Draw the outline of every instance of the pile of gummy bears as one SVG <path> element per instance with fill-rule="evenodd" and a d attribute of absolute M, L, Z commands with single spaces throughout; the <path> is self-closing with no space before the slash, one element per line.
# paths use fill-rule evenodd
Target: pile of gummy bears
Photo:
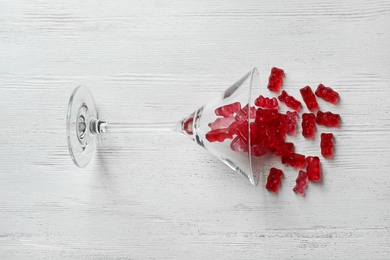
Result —
<path fill-rule="evenodd" d="M 246 153 L 251 152 L 251 156 L 259 157 L 271 153 L 276 156 L 280 156 L 282 164 L 286 164 L 299 169 L 295 187 L 293 188 L 294 192 L 304 195 L 308 181 L 321 181 L 321 171 L 320 158 L 316 156 L 307 156 L 296 153 L 294 143 L 285 141 L 287 135 L 296 136 L 297 122 L 302 103 L 284 90 L 280 93 L 285 74 L 282 69 L 274 67 L 271 72 L 267 86 L 269 90 L 280 94 L 277 99 L 261 96 L 256 98 L 253 105 L 246 104 L 243 108 L 238 101 L 218 108 L 214 111 L 218 118 L 209 124 L 210 130 L 206 135 L 206 139 L 210 142 L 222 142 L 229 141 L 232 150 Z M 337 103 L 339 99 L 339 94 L 331 88 L 320 83 L 314 93 L 310 86 L 301 87 L 300 92 L 303 100 L 310 113 L 301 114 L 302 124 L 302 135 L 306 138 L 315 138 L 316 124 L 328 127 L 340 127 L 341 115 L 321 111 L 317 102 L 317 97 L 333 104 Z M 321 133 L 320 147 L 322 156 L 326 158 L 333 158 L 334 146 L 334 137 L 332 133 Z M 271 167 L 265 189 L 277 193 L 283 176 L 283 170 Z M 294 111 L 280 112 L 278 100 Z"/>

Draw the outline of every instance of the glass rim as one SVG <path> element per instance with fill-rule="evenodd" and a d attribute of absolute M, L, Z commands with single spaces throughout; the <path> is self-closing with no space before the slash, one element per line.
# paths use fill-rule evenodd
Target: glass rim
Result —
<path fill-rule="evenodd" d="M 254 81 L 254 76 L 257 76 L 257 83 L 259 83 L 259 74 L 258 70 L 255 66 L 250 72 L 251 73 L 250 78 L 249 86 L 248 99 L 248 114 L 247 112 L 248 120 L 248 137 L 249 135 L 248 142 L 248 156 L 250 176 L 249 177 L 251 183 L 255 186 L 257 186 L 259 182 L 259 176 L 257 173 L 255 176 L 253 169 L 251 142 L 250 134 L 251 132 L 250 127 L 250 123 L 249 123 L 251 119 L 250 116 L 250 110 L 251 106 L 250 106 L 252 98 L 252 93 Z"/>

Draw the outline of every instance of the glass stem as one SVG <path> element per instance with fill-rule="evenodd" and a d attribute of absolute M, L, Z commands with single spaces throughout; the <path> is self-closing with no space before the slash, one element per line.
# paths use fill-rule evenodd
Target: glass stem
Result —
<path fill-rule="evenodd" d="M 92 124 L 95 129 L 97 129 L 93 132 L 102 133 L 108 132 L 119 133 L 130 133 L 161 132 L 182 132 L 181 121 L 177 122 L 159 123 L 109 123 L 105 121 L 97 120 Z"/>

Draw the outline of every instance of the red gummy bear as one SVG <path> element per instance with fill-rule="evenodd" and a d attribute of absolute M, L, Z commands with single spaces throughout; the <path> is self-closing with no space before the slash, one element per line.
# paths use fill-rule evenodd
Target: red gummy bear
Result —
<path fill-rule="evenodd" d="M 264 155 L 268 153 L 269 152 L 267 148 L 265 146 L 254 144 L 253 146 L 252 144 L 251 151 L 251 155 L 254 156 L 259 157 Z"/>
<path fill-rule="evenodd" d="M 234 116 L 232 115 L 228 116 L 230 117 L 222 118 L 218 118 L 213 122 L 208 124 L 209 127 L 213 130 L 217 129 L 226 128 L 230 126 L 235 120 Z"/>
<path fill-rule="evenodd" d="M 306 169 L 309 181 L 319 181 L 321 178 L 321 172 L 320 161 L 319 157 L 315 156 L 308 156 L 306 159 L 307 163 L 307 167 Z"/>
<path fill-rule="evenodd" d="M 304 166 L 306 161 L 305 160 L 305 156 L 300 154 L 292 153 L 284 155 L 280 158 L 282 159 L 282 164 L 286 164 L 287 163 L 291 166 L 300 168 Z"/>
<path fill-rule="evenodd" d="M 248 145 L 249 130 L 248 127 L 248 121 L 244 121 L 243 123 L 237 125 L 235 132 L 237 135 L 245 145 Z"/>
<path fill-rule="evenodd" d="M 261 94 L 254 102 L 255 105 L 260 107 L 267 108 L 274 108 L 278 107 L 278 102 L 276 98 L 273 98 L 263 97 Z"/>
<path fill-rule="evenodd" d="M 274 66 L 271 70 L 271 73 L 269 77 L 268 88 L 270 90 L 275 92 L 279 92 L 281 87 L 283 83 L 283 78 L 285 75 L 283 70 L 275 67 Z"/>
<path fill-rule="evenodd" d="M 315 125 L 316 119 L 314 114 L 312 113 L 304 113 L 302 116 L 302 135 L 307 138 L 314 138 L 315 136 Z"/>
<path fill-rule="evenodd" d="M 276 118 L 275 118 L 271 121 L 266 124 L 268 124 L 267 129 L 267 135 L 270 141 L 269 146 L 269 150 L 274 152 L 280 142 L 284 142 L 285 137 L 286 133 L 285 128 L 286 130 L 286 115 L 278 113 Z"/>
<path fill-rule="evenodd" d="M 239 123 L 243 123 L 243 122 L 248 120 L 248 110 L 249 106 L 247 103 L 247 105 L 238 111 L 235 117 L 235 120 Z M 253 106 L 251 106 L 249 110 L 249 117 L 250 119 L 254 119 L 256 116 L 256 108 Z"/>
<path fill-rule="evenodd" d="M 275 155 L 280 156 L 285 156 L 283 155 L 294 153 L 295 147 L 294 149 L 294 144 L 290 142 L 281 142 L 276 146 Z"/>
<path fill-rule="evenodd" d="M 341 118 L 339 114 L 334 114 L 331 112 L 326 112 L 318 111 L 317 114 L 316 119 L 316 123 L 322 125 L 329 127 L 338 127 L 340 124 Z"/>
<path fill-rule="evenodd" d="M 283 171 L 279 169 L 275 168 L 271 168 L 270 171 L 270 172 L 267 178 L 266 189 L 272 192 L 277 193 L 280 185 L 281 179 L 283 175 Z"/>
<path fill-rule="evenodd" d="M 256 115 L 255 122 L 270 122 L 278 119 L 279 114 L 277 109 L 266 109 L 258 108 L 256 112 Z"/>
<path fill-rule="evenodd" d="M 193 117 L 190 117 L 186 119 L 183 123 L 183 127 L 182 127 L 185 132 L 189 135 L 193 135 Z"/>
<path fill-rule="evenodd" d="M 298 176 L 296 180 L 296 185 L 293 189 L 294 192 L 303 195 L 305 194 L 305 189 L 307 185 L 307 180 L 308 176 L 307 173 L 301 170 L 300 169 Z"/>
<path fill-rule="evenodd" d="M 236 136 L 232 141 L 230 145 L 230 146 L 233 151 L 242 152 L 248 152 L 248 145 L 244 143 L 240 137 L 238 136 Z"/>
<path fill-rule="evenodd" d="M 297 100 L 292 96 L 288 95 L 288 93 L 287 92 L 283 90 L 281 94 L 281 95 L 278 96 L 278 99 L 283 102 L 289 107 L 297 111 L 299 110 L 301 106 L 301 102 L 300 102 Z"/>
<path fill-rule="evenodd" d="M 307 107 L 310 111 L 313 111 L 318 109 L 318 104 L 315 96 L 310 86 L 307 86 L 299 90 L 305 103 Z"/>
<path fill-rule="evenodd" d="M 323 84 L 319 84 L 315 93 L 317 96 L 331 103 L 335 104 L 338 102 L 339 98 L 339 94 L 331 88 L 329 87 L 324 86 Z"/>
<path fill-rule="evenodd" d="M 225 128 L 212 130 L 207 133 L 206 134 L 205 136 L 208 141 L 211 142 L 222 142 L 226 140 L 227 139 L 232 139 L 235 131 L 232 128 L 228 127 L 230 128 Z"/>
<path fill-rule="evenodd" d="M 286 133 L 290 135 L 294 135 L 296 134 L 297 116 L 297 112 L 295 112 L 287 111 L 286 114 L 287 118 L 286 127 Z"/>
<path fill-rule="evenodd" d="M 249 126 L 250 135 L 251 145 L 251 156 L 257 156 L 259 157 L 264 155 L 268 153 L 269 151 L 262 141 L 262 135 L 261 131 L 255 123 L 256 122 L 251 122 Z"/>
<path fill-rule="evenodd" d="M 258 108 L 256 113 L 256 117 L 255 122 L 250 123 L 251 146 L 252 156 L 261 156 L 269 152 L 275 152 L 276 155 L 281 156 L 286 154 L 294 152 L 294 147 L 292 143 L 285 143 L 285 138 L 287 126 L 287 115 L 279 113 L 277 109 L 268 109 Z"/>
<path fill-rule="evenodd" d="M 234 103 L 219 107 L 216 109 L 215 110 L 215 114 L 218 116 L 222 116 L 226 118 L 233 114 L 237 112 L 241 109 L 241 105 L 240 102 L 236 102 Z"/>
<path fill-rule="evenodd" d="M 329 158 L 333 158 L 333 152 L 334 148 L 333 139 L 333 134 L 331 133 L 322 133 L 321 136 L 321 145 L 320 143 L 321 148 L 321 152 L 322 156 Z"/>

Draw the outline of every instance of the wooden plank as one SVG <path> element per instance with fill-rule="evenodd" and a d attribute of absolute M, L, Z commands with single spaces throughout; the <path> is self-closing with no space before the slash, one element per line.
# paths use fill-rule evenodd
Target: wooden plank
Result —
<path fill-rule="evenodd" d="M 390 254 L 390 176 L 389 172 L 390 108 L 390 2 L 382 0 L 370 1 L 287 1 L 280 3 L 273 1 L 172 1 L 168 3 L 128 1 L 17 1 L 5 0 L 0 2 L 0 118 L 2 125 L 0 141 L 0 254 L 2 259 L 55 259 L 62 258 L 83 259 L 194 258 L 241 259 L 295 258 L 304 259 L 388 259 Z M 319 102 L 322 109 L 341 113 L 343 121 L 342 128 L 333 131 L 336 137 L 336 158 L 323 163 L 324 180 L 322 184 L 310 185 L 305 197 L 296 196 L 292 190 L 297 170 L 283 166 L 285 177 L 278 195 L 271 194 L 263 188 L 266 176 L 262 176 L 258 187 L 254 187 L 184 136 L 174 134 L 152 135 L 145 139 L 142 135 L 108 134 L 103 138 L 99 151 L 88 168 L 81 170 L 72 165 L 66 142 L 65 120 L 68 98 L 75 86 L 85 85 L 93 92 L 101 117 L 109 121 L 140 122 L 172 121 L 183 118 L 238 79 L 254 66 L 259 68 L 263 92 L 268 95 L 265 85 L 271 66 L 280 66 L 287 72 L 285 89 L 299 97 L 299 88 L 308 84 L 315 88 L 319 82 L 331 86 L 341 94 L 341 103 L 335 106 Z M 298 136 L 295 140 L 301 152 L 319 154 L 318 146 Z M 275 162 L 264 164 L 264 172 Z M 318 127 L 318 134 L 328 129 Z"/>

